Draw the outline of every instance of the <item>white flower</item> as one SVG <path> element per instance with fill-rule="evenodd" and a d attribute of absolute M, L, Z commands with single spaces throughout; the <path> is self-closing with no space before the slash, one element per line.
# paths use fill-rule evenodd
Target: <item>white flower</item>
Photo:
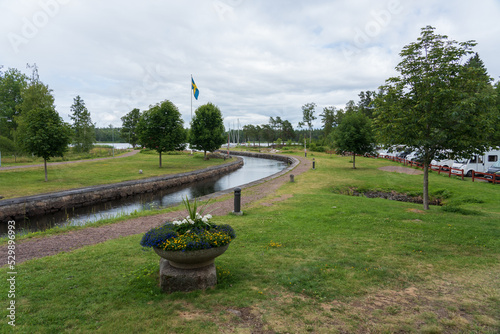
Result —
<path fill-rule="evenodd" d="M 206 216 L 202 218 L 202 222 L 207 223 L 208 221 L 208 219 L 206 217 Z"/>
<path fill-rule="evenodd" d="M 198 213 L 196 213 L 196 218 L 194 219 L 200 219 L 203 217 Z"/>
<path fill-rule="evenodd" d="M 204 218 L 211 219 L 212 217 L 212 215 L 208 214 L 204 216 L 206 217 Z"/>
<path fill-rule="evenodd" d="M 181 225 L 182 223 L 182 222 L 175 220 L 177 221 L 173 221 L 172 224 L 177 225 Z"/>

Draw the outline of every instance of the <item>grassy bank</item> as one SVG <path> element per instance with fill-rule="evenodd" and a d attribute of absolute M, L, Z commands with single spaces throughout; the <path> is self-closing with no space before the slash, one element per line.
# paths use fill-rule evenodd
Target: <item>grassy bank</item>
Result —
<path fill-rule="evenodd" d="M 55 162 L 70 161 L 90 159 L 109 157 L 113 157 L 113 147 L 108 145 L 96 145 L 87 153 L 74 152 L 72 148 L 67 151 L 63 157 L 55 157 L 51 158 L 50 162 Z M 7 155 L 3 154 L 2 157 L 2 167 L 7 167 L 19 165 L 38 164 L 42 164 L 44 159 L 39 157 L 33 156 L 16 156 L 8 154 Z M 117 156 L 126 152 L 130 151 L 132 149 L 114 149 L 114 156 Z"/>
<path fill-rule="evenodd" d="M 63 165 L 48 166 L 48 182 L 44 182 L 44 171 L 42 167 L 8 170 L 0 170 L 0 195 L 6 198 L 11 198 L 89 186 L 113 183 L 169 174 L 176 174 L 204 168 L 224 163 L 223 159 L 211 159 L 207 161 L 203 160 L 203 154 L 196 154 L 192 156 L 187 153 L 163 154 L 163 168 L 159 167 L 157 152 L 140 153 L 133 156 L 117 159 L 112 159 L 97 161 L 87 161 Z M 143 173 L 139 174 L 140 169 Z"/>
<path fill-rule="evenodd" d="M 188 293 L 162 294 L 157 286 L 158 256 L 150 251 L 143 251 L 139 244 L 140 234 L 17 265 L 16 282 L 16 330 L 20 333 L 88 332 L 107 333 L 135 332 L 196 333 L 248 333 L 252 332 L 301 333 L 307 332 L 322 333 L 497 333 L 500 329 L 500 231 L 500 188 L 491 184 L 466 182 L 430 174 L 430 188 L 435 196 L 442 196 L 451 210 L 435 207 L 424 213 L 420 204 L 348 196 L 345 189 L 380 190 L 416 194 L 421 190 L 422 177 L 379 171 L 377 167 L 394 164 L 388 161 L 359 158 L 357 170 L 352 170 L 348 158 L 315 154 L 317 169 L 295 177 L 296 182 L 286 184 L 276 193 L 244 210 L 245 215 L 216 217 L 216 221 L 231 224 L 238 235 L 224 255 L 217 259 L 219 283 L 215 289 Z M 4 315 L 1 329 L 5 332 L 11 330 Z M 6 280 L 1 280 L 0 290 L 9 291 Z M 2 304 L 7 305 L 9 301 L 5 292 L 0 298 Z M 0 276 L 7 277 L 7 268 L 2 268 Z M 245 189 L 242 196 L 253 190 Z"/>

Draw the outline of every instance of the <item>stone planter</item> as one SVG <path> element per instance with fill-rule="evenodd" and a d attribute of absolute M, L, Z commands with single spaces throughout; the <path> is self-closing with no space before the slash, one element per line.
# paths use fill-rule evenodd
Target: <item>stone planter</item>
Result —
<path fill-rule="evenodd" d="M 201 268 L 213 264 L 215 258 L 221 255 L 228 249 L 229 245 L 230 244 L 220 247 L 199 250 L 189 251 L 167 251 L 157 248 L 153 248 L 158 255 L 164 259 L 168 260 L 170 266 L 181 269 L 192 269 Z"/>
<path fill-rule="evenodd" d="M 220 247 L 191 251 L 167 251 L 157 248 L 153 248 L 156 253 L 161 257 L 160 262 L 160 286 L 163 291 L 169 293 L 180 291 L 190 291 L 211 288 L 217 284 L 217 278 L 214 260 L 216 257 L 221 255 L 226 251 L 230 244 Z"/>

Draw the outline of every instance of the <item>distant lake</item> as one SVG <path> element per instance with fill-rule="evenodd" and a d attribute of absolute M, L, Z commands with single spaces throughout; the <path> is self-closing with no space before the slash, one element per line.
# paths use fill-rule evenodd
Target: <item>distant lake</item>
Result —
<path fill-rule="evenodd" d="M 99 143 L 95 143 L 95 145 L 101 145 L 112 146 L 117 149 L 125 149 L 132 148 L 132 145 L 128 143 L 109 143 L 97 142 Z"/>

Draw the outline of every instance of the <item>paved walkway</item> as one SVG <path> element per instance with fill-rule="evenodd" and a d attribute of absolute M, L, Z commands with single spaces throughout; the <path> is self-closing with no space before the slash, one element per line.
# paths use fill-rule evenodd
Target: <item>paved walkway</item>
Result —
<path fill-rule="evenodd" d="M 27 260 L 53 255 L 65 251 L 69 251 L 89 245 L 100 243 L 108 240 L 146 232 L 150 229 L 167 221 L 186 216 L 187 212 L 183 211 L 178 211 L 165 214 L 130 219 L 123 222 L 97 227 L 91 227 L 66 233 L 40 238 L 29 239 L 16 244 L 16 263 L 18 264 Z M 241 208 L 242 212 L 252 203 L 274 193 L 279 187 L 290 180 L 289 172 L 282 175 L 256 185 L 258 181 L 242 186 Z M 208 210 L 213 216 L 224 215 L 233 211 L 235 198 L 231 197 L 223 201 L 211 204 Z M 303 157 L 295 157 L 301 161 L 292 171 L 295 177 L 305 172 L 311 168 L 311 161 Z M 276 198 L 261 205 L 272 205 L 274 201 L 285 200 L 294 194 L 289 194 L 280 198 Z M 202 199 L 210 197 L 216 198 L 223 196 L 228 192 L 223 192 L 206 196 Z M 0 258 L 0 266 L 7 265 L 7 256 Z M 0 254 L 7 254 L 7 245 L 0 247 Z M 300 178 L 295 180 L 300 182 Z"/>
<path fill-rule="evenodd" d="M 134 150 L 118 156 L 112 157 L 102 158 L 88 159 L 72 161 L 68 161 L 58 162 L 47 163 L 48 166 L 59 165 L 78 163 L 82 162 L 97 161 L 122 158 L 132 156 L 141 151 L 139 150 Z M 44 164 L 34 164 L 32 165 L 22 165 L 16 166 L 0 167 L 0 170 L 8 170 L 25 168 L 44 167 Z"/>

